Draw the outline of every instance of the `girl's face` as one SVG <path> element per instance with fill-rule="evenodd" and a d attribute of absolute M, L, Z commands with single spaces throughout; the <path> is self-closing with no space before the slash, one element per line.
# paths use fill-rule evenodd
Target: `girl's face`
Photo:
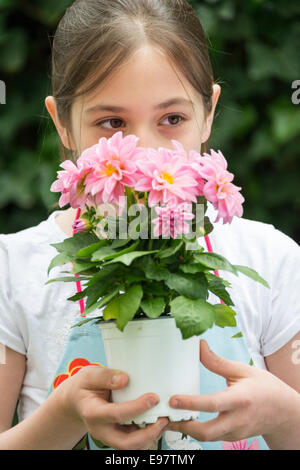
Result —
<path fill-rule="evenodd" d="M 139 139 L 138 146 L 157 148 L 162 147 L 173 149 L 172 139 L 179 141 L 187 151 L 194 150 L 201 152 L 201 144 L 209 138 L 216 105 L 221 91 L 220 86 L 213 84 L 213 107 L 211 113 L 205 119 L 204 108 L 201 97 L 180 72 L 172 66 L 160 50 L 147 46 L 137 51 L 128 61 L 103 84 L 91 93 L 78 98 L 74 102 L 71 111 L 72 131 L 68 130 L 61 125 L 58 119 L 55 98 L 47 97 L 45 101 L 46 106 L 56 126 L 64 146 L 70 149 L 77 150 L 80 154 L 87 148 L 96 144 L 101 137 L 109 138 L 118 131 L 123 131 L 123 135 L 135 134 Z M 67 130 L 71 136 L 68 140 Z"/>

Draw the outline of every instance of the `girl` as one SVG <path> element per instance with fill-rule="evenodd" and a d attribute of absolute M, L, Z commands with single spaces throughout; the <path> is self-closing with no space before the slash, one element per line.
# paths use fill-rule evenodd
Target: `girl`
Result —
<path fill-rule="evenodd" d="M 0 342 L 6 346 L 6 365 L 0 367 L 0 449 L 71 449 L 89 431 L 88 445 L 96 447 L 93 438 L 114 449 L 148 449 L 164 435 L 163 448 L 192 448 L 219 449 L 234 448 L 281 448 L 296 442 L 284 440 L 287 416 L 291 429 L 299 415 L 298 393 L 300 386 L 299 366 L 292 359 L 293 347 L 299 339 L 300 315 L 298 298 L 300 250 L 296 243 L 271 225 L 244 219 L 236 219 L 229 225 L 216 224 L 210 240 L 215 250 L 233 263 L 245 265 L 257 270 L 271 285 L 270 291 L 247 278 L 229 279 L 232 284 L 231 294 L 238 316 L 238 328 L 213 329 L 203 336 L 220 356 L 226 356 L 232 362 L 213 361 L 202 342 L 205 369 L 201 364 L 201 397 L 181 397 L 180 407 L 220 414 L 214 419 L 204 413 L 199 421 L 171 424 L 165 417 L 143 429 L 117 424 L 142 413 L 160 400 L 152 391 L 131 402 L 116 404 L 110 402 L 110 390 L 125 387 L 128 380 L 126 372 L 114 371 L 94 364 L 106 365 L 99 330 L 93 323 L 73 329 L 68 340 L 71 325 L 78 320 L 78 307 L 65 299 L 75 294 L 73 283 L 56 283 L 46 286 L 48 265 L 56 253 L 50 245 L 73 235 L 73 226 L 76 210 L 71 209 L 52 212 L 49 218 L 36 226 L 17 233 L 0 236 Z M 222 89 L 214 81 L 203 29 L 195 13 L 185 0 L 77 0 L 68 8 L 57 29 L 53 44 L 52 73 L 53 95 L 46 98 L 45 104 L 61 139 L 63 157 L 75 161 L 83 150 L 95 144 L 102 137 L 110 137 L 117 131 L 138 135 L 140 147 L 172 147 L 171 139 L 179 140 L 186 150 L 207 151 L 216 106 Z M 18 400 L 19 424 L 10 429 L 13 413 Z M 284 396 L 284 406 L 277 407 L 278 396 Z M 243 332 L 243 338 L 231 339 L 238 330 Z M 78 366 L 78 358 L 85 358 L 85 367 Z M 259 371 L 248 366 L 251 357 Z M 57 385 L 63 372 L 68 379 Z M 72 363 L 81 369 L 74 376 Z M 59 278 L 60 268 L 55 268 L 53 275 Z M 210 207 L 209 214 L 215 221 L 214 210 Z M 224 376 L 229 387 L 224 393 Z"/>

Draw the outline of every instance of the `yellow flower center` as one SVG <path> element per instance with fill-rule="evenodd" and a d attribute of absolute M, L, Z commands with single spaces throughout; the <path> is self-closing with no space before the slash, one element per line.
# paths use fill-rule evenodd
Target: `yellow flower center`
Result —
<path fill-rule="evenodd" d="M 115 168 L 109 163 L 106 168 L 105 172 L 106 176 L 110 177 L 112 174 L 117 172 L 116 168 Z"/>
<path fill-rule="evenodd" d="M 174 182 L 173 176 L 168 173 L 164 172 L 162 172 L 161 177 L 162 179 L 166 180 L 169 184 L 173 184 Z"/>

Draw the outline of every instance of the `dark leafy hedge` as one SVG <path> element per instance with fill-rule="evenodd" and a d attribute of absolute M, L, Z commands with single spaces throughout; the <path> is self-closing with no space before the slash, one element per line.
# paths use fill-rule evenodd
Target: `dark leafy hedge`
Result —
<path fill-rule="evenodd" d="M 300 242 L 300 193 L 299 189 L 300 107 L 292 103 L 292 82 L 300 78 L 300 2 L 296 0 L 246 0 L 189 0 L 197 12 L 207 33 L 216 81 L 222 85 L 222 93 L 217 110 L 211 142 L 211 148 L 221 149 L 230 163 L 230 170 L 236 174 L 235 183 L 242 186 L 245 199 L 245 217 L 273 224 Z M 36 224 L 48 216 L 58 199 L 57 195 L 50 193 L 50 185 L 55 178 L 60 160 L 57 134 L 44 106 L 44 98 L 51 93 L 50 82 L 50 65 L 51 39 L 57 23 L 65 10 L 73 1 L 67 0 L 28 0 L 24 1 L 0 0 L 0 79 L 6 82 L 6 105 L 0 105 L 0 212 L 1 234 L 15 232 Z"/>

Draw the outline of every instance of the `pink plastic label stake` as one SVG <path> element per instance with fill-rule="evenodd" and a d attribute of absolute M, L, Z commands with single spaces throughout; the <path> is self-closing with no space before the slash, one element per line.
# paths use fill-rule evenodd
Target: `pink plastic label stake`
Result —
<path fill-rule="evenodd" d="M 84 314 L 85 308 L 83 299 L 80 299 L 79 301 L 81 316 L 84 317 L 86 316 Z M 81 282 L 79 281 L 76 282 L 77 292 L 81 292 L 82 291 Z M 80 207 L 79 209 L 78 207 L 75 219 L 75 222 L 79 219 L 81 211 Z M 73 236 L 76 232 L 76 230 L 73 230 Z M 79 275 L 77 274 L 74 275 L 77 277 L 79 277 Z"/>

